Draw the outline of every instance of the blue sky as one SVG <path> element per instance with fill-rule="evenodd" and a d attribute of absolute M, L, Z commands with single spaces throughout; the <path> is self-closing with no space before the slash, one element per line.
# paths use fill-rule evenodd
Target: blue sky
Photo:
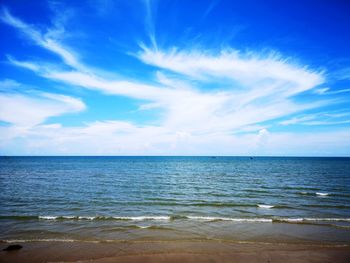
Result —
<path fill-rule="evenodd" d="M 18 1 L 1 1 L 0 14 L 0 128 L 0 154 L 5 155 L 286 155 L 309 156 L 350 156 L 350 14 L 350 3 L 346 1 L 218 1 L 148 1 L 144 0 L 124 1 L 101 0 L 81 1 L 35 1 L 28 3 Z"/>

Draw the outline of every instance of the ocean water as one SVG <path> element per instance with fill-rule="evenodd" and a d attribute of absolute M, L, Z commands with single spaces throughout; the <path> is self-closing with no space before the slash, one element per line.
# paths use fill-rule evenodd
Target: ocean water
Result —
<path fill-rule="evenodd" d="M 116 242 L 128 240 L 211 240 L 253 242 L 295 242 L 350 243 L 350 158 L 238 157 L 0 157 L 0 239 L 4 242 L 31 241 L 73 241 Z"/>

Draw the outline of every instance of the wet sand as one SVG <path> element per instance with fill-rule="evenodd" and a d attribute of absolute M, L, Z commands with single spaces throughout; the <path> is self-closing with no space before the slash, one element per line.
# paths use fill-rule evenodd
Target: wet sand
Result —
<path fill-rule="evenodd" d="M 199 242 L 176 241 L 168 242 L 144 242 L 139 242 L 98 243 L 76 242 L 41 242 L 15 243 L 20 244 L 24 247 L 17 251 L 8 252 L 4 251 L 0 251 L 0 262 L 78 262 L 133 262 L 240 262 L 244 263 L 255 262 L 281 262 L 285 263 L 292 262 L 350 262 L 350 245 L 291 244 L 269 243 L 239 243 L 207 241 Z M 10 244 L 2 243 L 0 245 L 1 250 Z"/>

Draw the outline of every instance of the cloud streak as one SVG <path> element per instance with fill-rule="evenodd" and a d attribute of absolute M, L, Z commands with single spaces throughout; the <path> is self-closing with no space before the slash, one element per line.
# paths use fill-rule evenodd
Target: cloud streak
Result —
<path fill-rule="evenodd" d="M 65 95 L 60 94 L 39 92 L 26 95 L 15 92 L 13 93 L 0 93 L 0 121 L 6 122 L 15 126 L 30 127 L 43 123 L 49 118 L 55 116 L 59 116 L 67 113 L 80 112 L 86 109 L 86 106 L 80 99 Z"/>
<path fill-rule="evenodd" d="M 180 73 L 201 80 L 207 80 L 210 78 L 225 78 L 240 82 L 244 85 L 254 85 L 258 84 L 262 81 L 268 80 L 275 81 L 281 81 L 279 88 L 286 82 L 291 85 L 290 89 L 293 90 L 291 94 L 301 92 L 315 87 L 324 81 L 322 74 L 310 71 L 306 68 L 295 65 L 287 60 L 283 59 L 276 55 L 269 55 L 262 57 L 253 53 L 243 54 L 235 50 L 222 50 L 216 54 L 212 54 L 201 51 L 177 51 L 175 48 L 167 52 L 151 49 L 144 47 L 143 51 L 139 53 L 139 57 L 143 62 L 165 69 Z"/>
<path fill-rule="evenodd" d="M 310 126 L 327 125 L 334 125 L 350 123 L 350 113 L 349 109 L 345 109 L 341 111 L 321 112 L 320 112 L 312 114 L 306 114 L 281 121 L 279 124 L 284 126 L 289 125 L 306 125 Z"/>
<path fill-rule="evenodd" d="M 57 28 L 52 28 L 47 30 L 46 34 L 41 32 L 33 26 L 23 22 L 23 21 L 15 17 L 5 8 L 3 8 L 0 17 L 3 22 L 17 29 L 25 36 L 36 44 L 56 54 L 62 58 L 66 64 L 72 67 L 77 69 L 77 68 L 81 69 L 83 68 L 79 62 L 74 54 L 66 47 L 64 47 L 56 42 L 52 37 L 58 35 L 52 32 L 58 32 Z"/>

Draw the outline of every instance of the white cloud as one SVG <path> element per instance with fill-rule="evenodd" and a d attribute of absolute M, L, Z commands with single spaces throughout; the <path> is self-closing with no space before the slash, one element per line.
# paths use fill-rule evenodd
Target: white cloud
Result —
<path fill-rule="evenodd" d="M 64 61 L 68 65 L 74 68 L 84 69 L 78 61 L 75 54 L 66 47 L 64 47 L 60 44 L 58 44 L 56 40 L 51 37 L 57 37 L 57 31 L 55 28 L 47 30 L 47 33 L 45 34 L 41 32 L 33 26 L 25 23 L 21 20 L 11 15 L 7 9 L 3 7 L 2 13 L 0 16 L 1 20 L 6 23 L 17 29 L 28 38 L 38 45 L 60 56 Z M 26 65 L 30 68 L 29 64 Z"/>
<path fill-rule="evenodd" d="M 314 89 L 314 93 L 319 94 L 317 95 L 322 95 L 326 93 L 329 89 L 328 87 L 324 88 L 320 88 Z"/>
<path fill-rule="evenodd" d="M 0 81 L 0 90 L 7 91 L 12 90 L 10 89 L 14 89 L 20 86 L 20 82 L 19 84 L 17 81 L 10 79 L 5 79 Z"/>
<path fill-rule="evenodd" d="M 0 121 L 4 121 L 16 126 L 23 127 L 31 127 L 44 122 L 50 117 L 57 116 L 67 113 L 81 111 L 85 109 L 85 104 L 79 99 L 64 95 L 49 93 L 42 93 L 26 95 L 15 93 L 0 93 Z"/>
<path fill-rule="evenodd" d="M 262 57 L 256 54 L 250 53 L 243 54 L 235 50 L 223 50 L 218 54 L 212 54 L 202 51 L 178 51 L 175 49 L 165 52 L 158 49 L 150 49 L 143 46 L 143 51 L 138 54 L 139 58 L 145 63 L 193 77 L 199 79 L 207 80 L 211 77 L 215 77 L 211 81 L 215 81 L 215 78 L 226 78 L 240 82 L 244 85 L 252 85 L 261 84 L 262 81 L 272 83 L 280 81 L 278 89 L 289 89 L 290 95 L 304 91 L 315 87 L 324 81 L 320 73 L 310 71 L 303 67 L 298 66 L 276 55 L 269 55 Z M 282 86 L 288 84 L 286 88 Z"/>
<path fill-rule="evenodd" d="M 318 88 L 320 89 L 315 89 L 314 93 L 321 95 L 331 95 L 345 93 L 350 92 L 350 89 L 331 90 L 329 89 L 331 88 Z"/>
<path fill-rule="evenodd" d="M 28 62 L 24 61 L 19 61 L 15 59 L 10 56 L 7 56 L 8 61 L 15 66 L 21 67 L 27 69 L 34 71 L 39 71 L 41 67 L 35 63 Z"/>
<path fill-rule="evenodd" d="M 349 156 L 350 138 L 350 129 L 348 129 L 330 131 L 330 132 L 321 131 L 290 133 L 286 132 L 274 133 L 270 133 L 269 136 L 268 142 L 265 146 L 265 149 L 268 149 L 267 154 L 270 155 L 284 155 L 307 156 Z"/>
<path fill-rule="evenodd" d="M 47 72 L 41 73 L 44 77 L 71 85 L 75 85 L 89 89 L 98 90 L 108 94 L 118 95 L 130 97 L 136 99 L 147 100 L 151 102 L 140 107 L 140 109 L 160 108 L 164 113 L 163 125 L 171 128 L 191 131 L 206 132 L 229 131 L 253 124 L 270 120 L 303 110 L 319 106 L 322 106 L 320 102 L 308 104 L 298 104 L 289 99 L 290 94 L 296 92 L 292 91 L 284 92 L 280 94 L 271 91 L 278 89 L 278 83 L 274 83 L 269 86 L 262 85 L 262 89 L 250 87 L 249 91 L 241 91 L 237 92 L 234 90 L 203 92 L 184 80 L 180 81 L 176 79 L 167 78 L 165 73 L 156 75 L 160 81 L 159 86 L 150 85 L 123 80 L 107 80 L 93 74 L 76 71 L 62 71 L 48 70 Z"/>
<path fill-rule="evenodd" d="M 154 48 L 157 48 L 157 45 L 155 37 L 155 24 L 154 20 L 155 10 L 154 11 L 155 5 L 154 6 L 152 2 L 154 1 L 150 0 L 143 0 L 145 7 L 145 29 L 151 43 Z"/>
<path fill-rule="evenodd" d="M 25 154 L 74 154 L 79 155 L 83 154 L 98 155 L 167 155 L 171 154 L 198 155 L 301 155 L 307 156 L 338 155 L 346 155 L 350 146 L 350 130 L 327 132 L 278 133 L 270 132 L 264 129 L 257 132 L 237 135 L 231 135 L 223 133 L 195 135 L 184 132 L 174 132 L 163 127 L 145 126 L 139 127 L 127 122 L 114 121 L 92 122 L 80 127 L 64 127 L 59 124 L 43 125 L 37 125 L 26 132 L 21 138 L 20 150 Z M 2 149 L 11 149 L 12 144 L 19 141 L 15 140 L 1 140 Z M 6 134 L 13 131 L 0 127 L 1 138 L 6 138 Z"/>
<path fill-rule="evenodd" d="M 330 121 L 312 121 L 304 122 L 303 125 L 311 125 L 309 126 L 318 125 L 327 125 L 327 126 L 331 125 L 346 124 L 350 123 L 350 119 L 346 120 Z"/>
<path fill-rule="evenodd" d="M 350 78 L 350 67 L 345 67 L 344 69 L 344 67 L 339 70 L 334 72 L 332 72 L 334 73 L 330 76 L 338 80 L 349 80 Z"/>
<path fill-rule="evenodd" d="M 339 111 L 321 112 L 310 114 L 306 114 L 281 121 L 278 123 L 281 125 L 292 125 L 296 124 L 301 125 L 333 125 L 350 123 L 349 117 L 350 115 L 349 109 L 344 109 Z"/>
<path fill-rule="evenodd" d="M 315 118 L 315 116 L 311 115 L 307 116 L 297 117 L 294 117 L 290 119 L 279 122 L 279 124 L 284 125 L 289 125 L 302 123 L 302 122 L 311 120 Z"/>

